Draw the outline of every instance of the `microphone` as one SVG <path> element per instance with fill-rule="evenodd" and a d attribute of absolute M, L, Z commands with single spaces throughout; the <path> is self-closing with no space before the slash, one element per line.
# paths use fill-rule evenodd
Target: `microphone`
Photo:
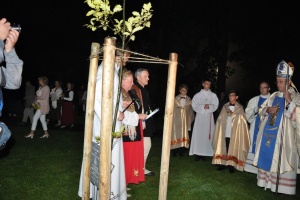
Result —
<path fill-rule="evenodd" d="M 139 108 L 141 104 L 141 103 L 134 89 L 130 90 L 129 89 L 128 93 L 130 96 L 132 100 L 132 102 L 121 112 L 124 112 L 135 102 Z"/>
<path fill-rule="evenodd" d="M 142 105 L 139 98 L 138 97 L 135 90 L 133 89 L 131 90 L 129 90 L 128 93 L 130 96 L 132 100 L 132 101 L 136 102 L 139 106 Z"/>
<path fill-rule="evenodd" d="M 128 93 L 132 99 L 136 99 L 135 98 L 137 95 L 135 90 L 133 89 L 131 90 L 129 90 Z"/>

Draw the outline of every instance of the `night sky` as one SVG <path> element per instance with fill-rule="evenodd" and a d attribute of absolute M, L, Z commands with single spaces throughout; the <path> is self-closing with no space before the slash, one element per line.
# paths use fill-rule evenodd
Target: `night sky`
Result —
<path fill-rule="evenodd" d="M 240 89 L 245 101 L 259 93 L 258 87 L 259 81 L 266 80 L 272 83 L 275 91 L 275 72 L 276 66 L 281 60 L 292 61 L 296 68 L 293 80 L 299 88 L 300 84 L 298 78 L 300 73 L 298 67 L 300 63 L 299 49 L 300 45 L 300 26 L 299 21 L 300 9 L 295 5 L 296 1 L 284 1 L 280 3 L 269 1 L 253 1 L 246 3 L 245 1 L 199 0 L 180 1 L 176 0 L 151 0 L 154 12 L 150 27 L 136 33 L 136 41 L 128 43 L 133 51 L 164 59 L 168 59 L 170 52 L 176 52 L 179 56 L 179 61 L 183 66 L 178 68 L 177 85 L 187 82 L 190 87 L 190 96 L 199 91 L 199 84 L 201 80 L 201 72 L 197 71 L 198 64 L 194 62 L 202 56 L 201 51 L 207 44 L 207 37 L 213 35 L 217 37 L 225 30 L 230 32 L 230 52 L 232 46 L 239 48 L 243 47 L 243 52 L 233 59 L 232 65 L 237 67 L 237 72 L 227 82 L 227 86 Z M 92 41 L 102 44 L 105 36 L 113 36 L 112 32 L 99 30 L 94 32 L 83 26 L 90 21 L 85 15 L 90 10 L 83 0 L 69 1 L 54 0 L 50 1 L 37 1 L 40 3 L 30 3 L 34 1 L 14 0 L 16 1 L 1 1 L 0 10 L 0 18 L 5 17 L 12 23 L 21 24 L 22 30 L 16 49 L 19 56 L 24 62 L 23 80 L 30 79 L 35 83 L 39 75 L 46 75 L 52 84 L 57 78 L 63 82 L 72 81 L 77 86 L 87 83 L 90 49 Z M 128 63 L 128 68 L 133 70 L 139 67 L 150 68 L 150 77 L 149 88 L 154 104 L 163 104 L 165 100 L 167 73 L 167 65 L 140 64 Z M 132 0 L 127 0 L 126 12 L 140 11 L 143 3 L 147 3 L 150 1 Z M 112 7 L 117 3 L 122 4 L 122 0 L 110 0 Z M 237 65 L 242 60 L 245 65 Z M 239 77 L 246 77 L 241 80 Z"/>

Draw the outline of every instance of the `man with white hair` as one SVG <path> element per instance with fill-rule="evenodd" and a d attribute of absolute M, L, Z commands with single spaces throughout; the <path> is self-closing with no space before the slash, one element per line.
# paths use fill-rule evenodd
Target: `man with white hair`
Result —
<path fill-rule="evenodd" d="M 296 189 L 297 171 L 299 159 L 300 145 L 300 137 L 299 128 L 296 122 L 299 118 L 300 96 L 291 86 L 291 78 L 293 74 L 293 70 L 291 68 L 285 61 L 281 61 L 277 67 L 277 77 L 276 82 L 278 90 L 272 94 L 270 96 L 261 106 L 259 110 L 259 114 L 261 118 L 261 123 L 257 139 L 255 156 L 253 162 L 254 165 L 258 167 L 257 185 L 266 189 L 269 188 L 272 192 L 281 193 L 292 195 L 296 194 Z"/>
<path fill-rule="evenodd" d="M 149 77 L 149 72 L 148 70 L 143 68 L 138 68 L 135 73 L 136 81 L 132 88 L 133 90 L 134 88 L 136 92 L 142 102 L 143 109 L 143 113 L 146 114 L 150 114 L 151 112 L 151 104 L 149 94 L 146 88 L 144 87 L 148 85 Z M 154 172 L 147 169 L 146 168 L 146 163 L 151 147 L 151 138 L 153 135 L 153 125 L 152 118 L 148 118 L 143 124 L 144 134 L 144 163 L 145 167 L 144 170 L 144 174 L 147 176 L 154 176 L 155 174 Z"/>

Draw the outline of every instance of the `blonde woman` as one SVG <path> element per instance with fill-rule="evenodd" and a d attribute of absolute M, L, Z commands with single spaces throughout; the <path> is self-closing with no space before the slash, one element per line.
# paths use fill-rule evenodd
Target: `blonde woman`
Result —
<path fill-rule="evenodd" d="M 123 135 L 123 139 L 124 159 L 125 164 L 126 184 L 137 184 L 145 181 L 144 168 L 144 148 L 143 137 L 142 120 L 145 120 L 147 116 L 146 114 L 142 114 L 142 105 L 140 100 L 136 93 L 129 93 L 129 91 L 132 87 L 133 83 L 133 73 L 129 70 L 124 69 L 122 77 L 122 101 L 123 111 L 126 107 L 128 109 L 124 113 L 124 118 L 122 122 L 125 127 L 125 131 Z"/>
<path fill-rule="evenodd" d="M 49 110 L 49 99 L 50 89 L 48 85 L 48 80 L 46 76 L 40 76 L 38 79 L 39 85 L 39 89 L 37 90 L 35 98 L 36 102 L 39 106 L 34 115 L 30 133 L 25 136 L 27 138 L 31 138 L 31 140 L 34 136 L 34 132 L 36 129 L 38 119 L 40 119 L 44 131 L 44 135 L 40 138 L 48 138 L 49 136 L 46 120 L 46 114 L 48 114 Z"/>

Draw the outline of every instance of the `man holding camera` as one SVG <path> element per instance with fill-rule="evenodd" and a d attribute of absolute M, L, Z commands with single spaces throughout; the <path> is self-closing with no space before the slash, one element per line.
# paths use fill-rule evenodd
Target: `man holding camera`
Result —
<path fill-rule="evenodd" d="M 19 36 L 19 32 L 13 29 L 7 19 L 3 18 L 0 21 L 0 87 L 0 116 L 2 115 L 3 99 L 1 87 L 8 89 L 17 89 L 20 87 L 22 79 L 23 61 L 19 59 L 17 55 L 14 47 L 17 41 Z M 9 131 L 1 131 L 3 130 L 7 130 L 6 124 L 0 123 L 0 150 L 4 148 L 5 143 L 6 143 L 10 136 Z M 5 61 L 6 67 L 3 67 L 3 65 Z"/>

